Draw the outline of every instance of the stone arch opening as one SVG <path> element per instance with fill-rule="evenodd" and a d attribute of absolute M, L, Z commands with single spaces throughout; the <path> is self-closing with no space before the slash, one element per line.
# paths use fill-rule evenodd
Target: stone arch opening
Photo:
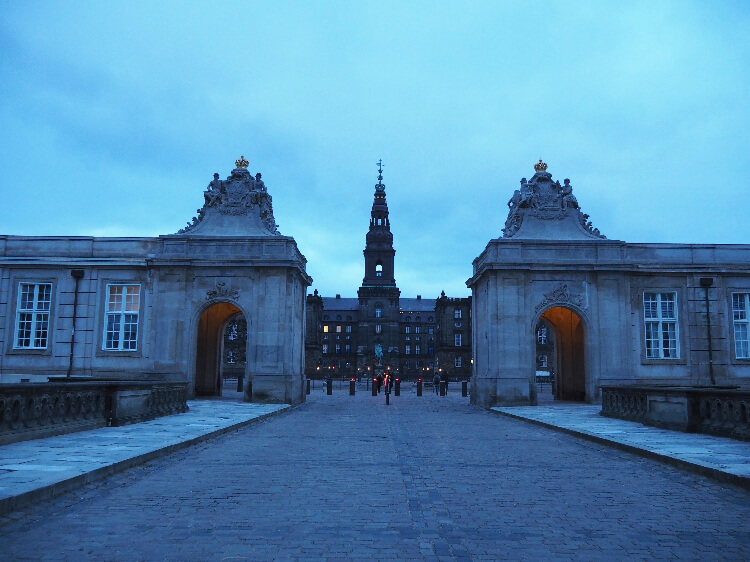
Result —
<path fill-rule="evenodd" d="M 223 354 L 225 330 L 229 322 L 242 315 L 242 310 L 230 302 L 219 302 L 208 307 L 201 315 L 198 323 L 196 345 L 196 357 L 194 381 L 196 396 L 221 396 L 222 388 L 222 378 Z"/>
<path fill-rule="evenodd" d="M 553 349 L 548 354 L 549 368 L 553 374 L 553 395 L 556 400 L 577 401 L 586 401 L 585 340 L 585 328 L 583 320 L 576 312 L 569 308 L 560 306 L 547 309 L 539 319 L 546 322 L 554 331 L 554 340 Z M 535 339 L 539 337 L 535 332 Z"/>

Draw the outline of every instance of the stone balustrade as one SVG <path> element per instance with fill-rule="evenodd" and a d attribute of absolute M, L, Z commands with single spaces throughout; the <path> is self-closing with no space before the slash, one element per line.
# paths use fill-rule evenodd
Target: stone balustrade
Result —
<path fill-rule="evenodd" d="M 120 426 L 187 411 L 187 383 L 181 382 L 118 381 L 107 380 L 69 381 L 65 379 L 53 379 L 46 383 L 32 383 L 0 384 L 0 444 L 39 438 L 108 426 Z"/>
<path fill-rule="evenodd" d="M 602 398 L 602 408 L 601 415 L 610 417 L 639 422 L 649 425 L 688 432 L 696 432 L 750 441 L 750 389 L 742 389 L 738 387 L 695 387 L 632 385 L 601 386 Z"/>

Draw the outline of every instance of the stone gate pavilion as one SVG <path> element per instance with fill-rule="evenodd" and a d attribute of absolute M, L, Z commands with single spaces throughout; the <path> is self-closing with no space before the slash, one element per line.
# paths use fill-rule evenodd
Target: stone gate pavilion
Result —
<path fill-rule="evenodd" d="M 582 211 L 568 180 L 554 181 L 541 159 L 530 181 L 524 178 L 508 203 L 509 210 L 502 237 L 490 241 L 473 263 L 473 276 L 466 282 L 472 291 L 473 359 L 472 402 L 482 406 L 536 404 L 538 388 L 535 383 L 537 331 L 540 324 L 554 333 L 555 349 L 551 366 L 555 374 L 554 394 L 557 399 L 600 403 L 602 385 L 749 386 L 750 382 L 750 352 L 748 338 L 750 311 L 750 245 L 683 244 L 638 244 L 606 239 Z"/>
<path fill-rule="evenodd" d="M 204 193 L 204 204 L 192 221 L 180 233 L 150 238 L 129 238 L 0 236 L 0 381 L 9 382 L 46 380 L 50 376 L 79 376 L 121 380 L 186 381 L 188 397 L 220 394 L 221 339 L 226 325 L 241 314 L 247 322 L 244 400 L 297 404 L 304 401 L 303 368 L 305 291 L 312 281 L 306 273 L 306 263 L 293 238 L 279 234 L 274 218 L 271 198 L 259 173 L 251 176 L 244 156 L 224 181 L 216 173 Z"/>

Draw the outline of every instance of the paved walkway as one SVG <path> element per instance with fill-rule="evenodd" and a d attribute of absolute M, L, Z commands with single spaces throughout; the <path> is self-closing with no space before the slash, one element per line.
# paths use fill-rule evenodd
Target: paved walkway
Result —
<path fill-rule="evenodd" d="M 0 554 L 11 560 L 500 560 L 634 559 L 740 560 L 750 558 L 750 491 L 594 442 L 473 407 L 456 392 L 445 398 L 407 393 L 385 405 L 383 396 L 335 394 L 331 397 L 315 391 L 307 403 L 286 413 L 214 438 L 81 487 L 72 492 L 16 510 L 0 519 Z M 206 409 L 250 406 L 203 401 Z M 176 426 L 186 419 L 182 414 L 169 419 Z"/>

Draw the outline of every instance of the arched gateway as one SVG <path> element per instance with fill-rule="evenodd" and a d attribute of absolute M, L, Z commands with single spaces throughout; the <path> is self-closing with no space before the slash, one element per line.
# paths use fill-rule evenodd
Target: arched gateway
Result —
<path fill-rule="evenodd" d="M 586 397 L 585 340 L 585 329 L 583 319 L 573 310 L 563 306 L 555 306 L 548 309 L 540 316 L 554 331 L 552 354 L 548 358 L 553 387 L 552 391 L 555 399 L 570 401 L 584 401 Z"/>
<path fill-rule="evenodd" d="M 242 315 L 242 311 L 235 305 L 229 302 L 217 302 L 206 308 L 200 316 L 197 327 L 196 346 L 196 358 L 194 379 L 196 396 L 220 396 L 222 392 L 222 366 L 224 362 L 224 354 L 223 349 L 225 329 L 229 322 Z"/>

